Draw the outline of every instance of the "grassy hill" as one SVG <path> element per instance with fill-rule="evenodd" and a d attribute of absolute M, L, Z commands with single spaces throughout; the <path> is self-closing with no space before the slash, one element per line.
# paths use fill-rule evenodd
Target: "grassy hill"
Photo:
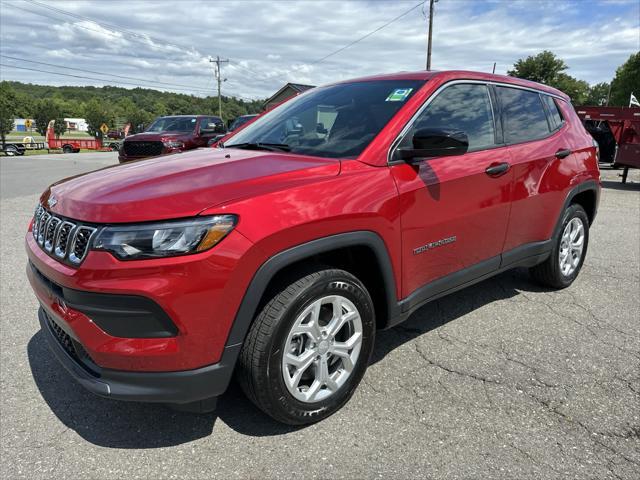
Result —
<path fill-rule="evenodd" d="M 131 116 L 133 112 L 148 120 L 160 115 L 177 114 L 218 114 L 218 102 L 216 96 L 199 97 L 191 95 L 160 91 L 147 88 L 139 88 L 129 89 L 112 86 L 97 87 L 89 86 L 54 86 L 31 84 L 11 81 L 7 82 L 15 92 L 17 101 L 15 117 L 26 118 L 34 117 L 38 102 L 47 99 L 54 101 L 59 107 L 63 117 L 84 117 L 86 104 L 95 100 L 111 110 L 114 117 L 124 123 L 124 119 Z M 257 113 L 262 110 L 263 100 L 247 101 L 239 98 L 222 96 L 222 111 L 224 120 L 248 113 Z"/>

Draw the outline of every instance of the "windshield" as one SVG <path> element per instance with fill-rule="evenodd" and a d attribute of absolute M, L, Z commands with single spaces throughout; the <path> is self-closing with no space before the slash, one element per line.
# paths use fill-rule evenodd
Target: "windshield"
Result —
<path fill-rule="evenodd" d="M 241 116 L 235 119 L 231 124 L 229 128 L 230 131 L 236 130 L 238 128 L 254 118 L 254 117 L 258 115 L 248 115 L 244 116 Z"/>
<path fill-rule="evenodd" d="M 196 123 L 196 117 L 160 117 L 153 122 L 146 131 L 149 132 L 179 132 L 184 133 L 191 132 L 194 130 Z"/>
<path fill-rule="evenodd" d="M 380 80 L 349 83 L 317 88 L 289 101 L 258 119 L 225 143 L 223 147 L 252 148 L 277 148 L 294 153 L 315 156 L 335 158 L 355 158 L 363 151 L 393 116 L 418 89 L 424 84 L 424 80 Z"/>

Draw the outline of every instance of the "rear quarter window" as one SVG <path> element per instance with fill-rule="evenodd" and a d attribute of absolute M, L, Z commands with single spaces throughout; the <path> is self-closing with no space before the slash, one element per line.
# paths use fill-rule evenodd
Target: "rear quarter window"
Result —
<path fill-rule="evenodd" d="M 502 106 L 505 141 L 510 144 L 529 141 L 545 137 L 550 133 L 549 125 L 540 94 L 536 92 L 514 88 L 504 87 L 497 87 L 497 92 Z"/>
<path fill-rule="evenodd" d="M 542 95 L 543 102 L 545 103 L 549 115 L 549 119 L 551 126 L 553 130 L 560 128 L 563 122 L 563 119 L 555 100 L 550 96 L 546 95 Z"/>

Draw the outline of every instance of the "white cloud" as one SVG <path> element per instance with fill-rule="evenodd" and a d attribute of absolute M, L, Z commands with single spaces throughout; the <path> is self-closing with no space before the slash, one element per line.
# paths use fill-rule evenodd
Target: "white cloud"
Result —
<path fill-rule="evenodd" d="M 107 1 L 59 1 L 51 6 L 102 21 L 103 25 L 69 17 L 32 5 L 28 9 L 61 18 L 59 22 L 46 17 L 2 7 L 2 53 L 16 57 L 183 85 L 192 85 L 196 94 L 204 94 L 200 89 L 211 89 L 213 75 L 209 57 L 219 55 L 232 61 L 223 67 L 224 91 L 252 98 L 267 97 L 287 81 L 316 84 L 377 73 L 425 68 L 426 22 L 420 8 L 366 39 L 320 63 L 313 62 L 389 21 L 415 4 L 417 0 L 387 1 L 319 1 L 221 2 L 203 4 L 187 2 L 157 3 L 157 8 L 150 8 L 150 2 L 131 0 L 117 8 Z M 555 52 L 567 62 L 570 74 L 593 83 L 610 80 L 618 66 L 640 48 L 639 7 L 637 0 L 601 3 L 566 0 L 532 2 L 523 0 L 511 1 L 446 0 L 436 3 L 433 61 L 434 69 L 456 68 L 489 71 L 497 61 L 497 73 L 505 73 L 517 59 L 547 49 Z M 29 81 L 54 84 L 98 84 L 92 81 L 29 72 Z M 2 67 L 2 78 L 24 80 L 26 73 Z M 37 36 L 24 41 L 25 32 L 37 32 Z M 120 30 L 136 32 L 134 37 Z"/>

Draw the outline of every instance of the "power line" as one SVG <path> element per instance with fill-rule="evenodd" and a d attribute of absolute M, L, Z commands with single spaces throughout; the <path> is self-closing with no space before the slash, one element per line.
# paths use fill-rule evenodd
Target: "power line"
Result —
<path fill-rule="evenodd" d="M 142 39 L 144 43 L 148 45 L 148 40 L 152 40 L 153 42 L 181 49 L 190 49 L 200 54 L 193 46 L 188 47 L 184 45 L 181 45 L 164 41 L 146 34 L 142 34 L 125 29 L 113 24 L 100 21 L 81 15 L 58 8 L 33 0 L 29 3 L 31 3 L 61 14 L 70 16 L 74 18 L 91 22 L 103 27 L 113 30 L 138 38 Z M 272 79 L 264 75 L 264 73 L 260 73 L 233 61 L 233 65 L 253 74 L 268 80 Z M 109 32 L 105 32 L 94 30 L 93 31 L 110 34 Z M 277 74 L 281 78 L 285 77 L 281 74 Z M 75 23 L 74 24 L 80 27 L 84 27 Z M 22 0 L 26 2 L 28 0 Z"/>
<path fill-rule="evenodd" d="M 76 78 L 81 79 L 86 79 L 98 81 L 107 83 L 111 82 L 117 84 L 125 85 L 129 85 L 141 88 L 153 89 L 153 87 L 141 85 L 135 83 L 120 81 L 115 81 L 108 79 L 84 76 L 44 70 L 1 63 L 0 62 L 0 66 L 4 67 L 17 69 L 36 72 L 56 75 Z M 252 102 L 257 100 L 247 98 L 239 95 L 230 94 L 229 96 L 240 98 Z M 180 89 L 176 88 L 175 90 L 191 91 L 190 90 Z"/>
<path fill-rule="evenodd" d="M 338 53 L 348 48 L 373 35 L 401 18 L 405 16 L 420 6 L 423 5 L 425 0 L 423 0 L 406 11 L 379 27 L 359 38 L 336 50 L 330 53 L 319 59 L 309 63 L 310 65 L 314 65 L 321 62 Z"/>
<path fill-rule="evenodd" d="M 155 43 L 161 44 L 184 50 L 184 49 L 196 51 L 198 53 L 195 47 L 176 44 L 167 42 L 153 37 L 147 34 L 142 34 L 129 30 L 123 28 L 116 25 L 100 21 L 65 10 L 43 3 L 33 0 L 27 3 L 29 3 L 63 15 L 66 15 L 77 19 L 91 22 L 102 27 L 120 32 L 138 39 L 142 41 L 148 45 L 148 41 L 151 40 Z M 106 32 L 98 31 L 102 33 Z M 27 0 L 22 1 L 27 2 Z"/>
<path fill-rule="evenodd" d="M 177 84 L 153 80 L 148 80 L 140 78 L 120 75 L 89 70 L 53 64 L 45 62 L 30 60 L 6 55 L 0 54 L 0 57 L 18 61 L 42 65 L 87 73 L 120 78 L 130 80 L 140 81 L 144 83 L 151 83 L 174 87 L 185 87 L 191 90 L 196 91 L 210 92 L 209 88 L 201 87 L 194 87 L 189 85 Z"/>
<path fill-rule="evenodd" d="M 141 34 L 124 29 L 112 24 L 98 21 L 88 17 L 77 14 L 58 8 L 32 0 L 30 3 L 63 15 L 67 15 L 80 20 L 88 21 L 104 28 L 114 30 L 135 38 L 130 39 L 151 47 L 149 41 L 162 46 L 166 46 L 178 48 L 182 50 L 191 50 L 199 55 L 204 56 L 194 48 L 196 47 L 176 44 L 157 39 L 147 34 Z M 78 28 L 97 33 L 104 34 L 120 39 L 124 39 L 124 37 L 115 34 L 111 31 L 107 30 L 99 30 L 87 27 L 76 22 L 71 23 Z M 58 17 L 52 16 L 39 11 L 24 8 L 13 4 L 12 7 L 30 13 L 54 20 L 59 21 L 66 21 Z M 233 62 L 233 65 L 265 79 L 267 81 L 272 79 L 238 63 Z M 277 74 L 278 77 L 287 81 L 282 74 Z M 253 100 L 238 95 L 238 97 L 246 100 L 253 101 Z M 27 0 L 22 1 L 27 2 Z"/>

